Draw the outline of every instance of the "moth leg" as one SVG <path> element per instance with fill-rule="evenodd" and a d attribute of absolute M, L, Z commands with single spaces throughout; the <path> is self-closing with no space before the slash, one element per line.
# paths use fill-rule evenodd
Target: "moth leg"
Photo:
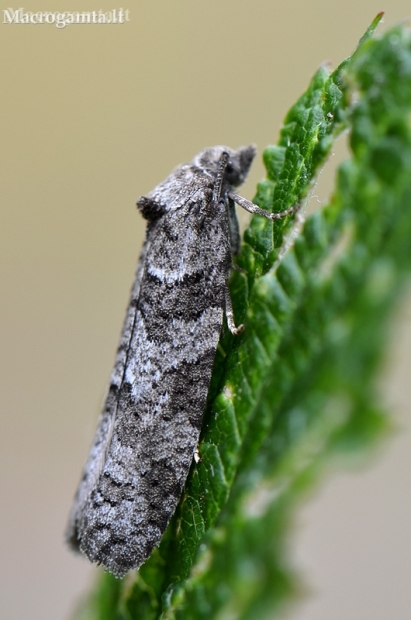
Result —
<path fill-rule="evenodd" d="M 233 256 L 237 255 L 239 252 L 241 241 L 239 226 L 236 213 L 234 200 L 228 198 L 226 206 L 227 209 L 229 228 L 231 247 L 231 252 Z"/>
<path fill-rule="evenodd" d="M 234 317 L 231 298 L 229 290 L 228 284 L 226 284 L 225 291 L 225 310 L 228 328 L 233 335 L 237 335 L 244 330 L 244 325 L 242 324 L 237 327 L 236 326 L 234 321 Z"/>
<path fill-rule="evenodd" d="M 231 269 L 232 269 L 237 272 L 244 274 L 248 273 L 247 272 L 246 270 L 233 263 L 232 262 Z"/>
<path fill-rule="evenodd" d="M 299 209 L 301 205 L 297 204 L 281 212 L 273 213 L 267 211 L 262 209 L 250 201 L 234 193 L 228 192 L 228 197 L 236 203 L 247 211 L 254 214 L 260 215 L 272 220 L 281 219 L 295 212 Z"/>

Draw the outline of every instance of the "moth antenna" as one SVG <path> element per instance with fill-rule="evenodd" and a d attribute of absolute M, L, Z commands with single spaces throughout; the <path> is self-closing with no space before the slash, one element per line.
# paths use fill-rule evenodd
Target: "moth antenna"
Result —
<path fill-rule="evenodd" d="M 221 196 L 222 188 L 223 181 L 225 172 L 229 158 L 229 154 L 224 151 L 221 155 L 219 163 L 219 167 L 216 178 L 213 193 L 213 202 L 216 203 L 218 202 Z"/>

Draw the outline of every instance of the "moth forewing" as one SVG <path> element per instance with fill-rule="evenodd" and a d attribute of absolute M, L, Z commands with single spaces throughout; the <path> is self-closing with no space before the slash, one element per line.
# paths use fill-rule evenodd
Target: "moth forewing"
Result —
<path fill-rule="evenodd" d="M 243 328 L 235 326 L 228 285 L 233 253 L 238 252 L 239 238 L 234 204 L 240 197 L 232 191 L 244 181 L 255 155 L 253 145 L 235 150 L 219 146 L 200 151 L 191 164 L 181 165 L 149 194 L 138 201 L 138 207 L 148 222 L 146 237 L 134 283 L 106 400 L 69 519 L 66 538 L 71 546 L 119 577 L 142 564 L 159 543 L 180 498 L 193 458 L 196 454 L 204 408 L 225 311 L 229 328 L 235 334 Z M 241 198 L 240 205 L 252 211 L 254 204 Z M 258 213 L 272 219 L 272 215 L 256 207 Z"/>

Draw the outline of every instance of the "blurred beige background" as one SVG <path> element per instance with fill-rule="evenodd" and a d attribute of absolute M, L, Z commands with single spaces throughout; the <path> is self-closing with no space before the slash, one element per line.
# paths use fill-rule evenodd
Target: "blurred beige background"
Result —
<path fill-rule="evenodd" d="M 222 143 L 235 147 L 255 141 L 260 149 L 275 141 L 285 112 L 301 93 L 318 65 L 327 59 L 334 67 L 351 52 L 377 11 L 387 10 L 381 30 L 410 15 L 411 5 L 404 0 L 391 0 L 384 5 L 368 0 L 288 0 L 152 1 L 125 5 L 132 21 L 120 26 L 69 26 L 60 30 L 54 26 L 0 25 L 1 79 L 1 173 L 2 205 L 0 233 L 1 320 L 0 535 L 0 617 L 5 620 L 66 620 L 75 601 L 96 576 L 96 569 L 64 548 L 62 537 L 71 500 L 86 456 L 113 358 L 144 229 L 135 207 L 135 200 L 164 178 L 176 164 L 190 159 L 202 147 Z M 411 426 L 409 420 L 411 349 L 411 295 L 399 309 L 393 325 L 392 344 L 382 378 L 383 396 L 396 418 L 399 430 L 366 469 L 332 475 L 299 517 L 293 547 L 294 561 L 305 573 L 311 592 L 308 599 L 286 615 L 294 620 L 409 619 L 411 615 Z M 113 2 L 26 0 L 25 11 L 85 11 L 118 8 Z M 313 193 L 312 204 L 327 200 L 337 160 L 344 155 L 342 140 Z M 243 193 L 251 199 L 256 181 L 264 174 L 259 160 Z"/>

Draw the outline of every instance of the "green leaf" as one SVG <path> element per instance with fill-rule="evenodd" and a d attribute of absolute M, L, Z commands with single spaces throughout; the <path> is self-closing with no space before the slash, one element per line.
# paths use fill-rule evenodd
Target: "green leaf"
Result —
<path fill-rule="evenodd" d="M 365 448 L 388 428 L 388 418 L 379 406 L 374 379 L 386 344 L 387 323 L 411 269 L 411 36 L 408 27 L 397 27 L 378 39 L 372 36 L 382 16 L 378 15 L 353 54 L 331 74 L 322 66 L 312 79 L 307 90 L 287 114 L 278 145 L 268 147 L 263 155 L 268 177 L 258 185 L 255 202 L 265 209 L 280 211 L 305 198 L 339 133 L 349 127 L 352 157 L 340 167 L 331 204 L 302 223 L 301 216 L 271 222 L 255 216 L 245 234 L 239 263 L 246 273 L 233 273 L 232 291 L 237 323 L 245 321 L 245 333 L 235 338 L 225 331 L 218 351 L 199 449 L 201 462 L 192 466 L 181 502 L 161 544 L 141 570 L 120 582 L 105 574 L 78 618 L 91 620 L 124 619 L 200 620 L 233 617 L 243 620 L 273 617 L 276 611 L 298 591 L 299 583 L 287 563 L 286 543 L 289 525 L 305 491 L 316 483 L 333 455 Z"/>

